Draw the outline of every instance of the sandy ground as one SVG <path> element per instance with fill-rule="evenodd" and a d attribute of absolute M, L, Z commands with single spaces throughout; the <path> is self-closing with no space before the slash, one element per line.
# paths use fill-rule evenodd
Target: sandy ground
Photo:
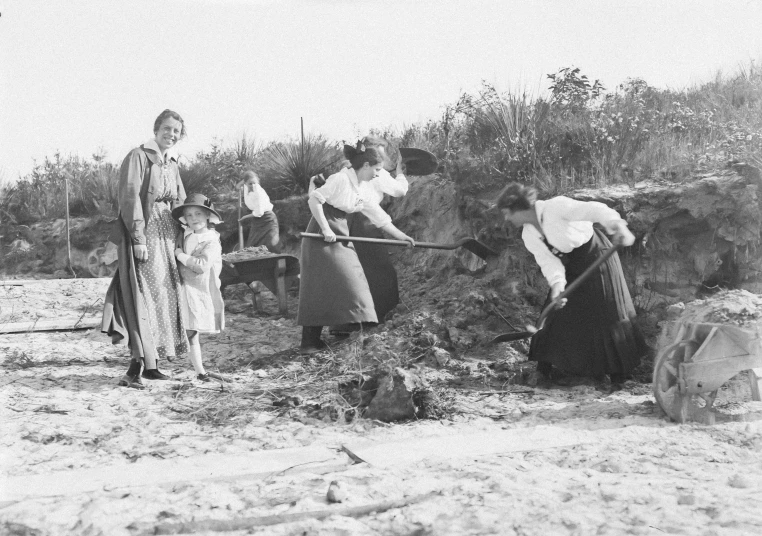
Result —
<path fill-rule="evenodd" d="M 338 513 L 324 518 L 293 521 L 227 532 L 231 534 L 313 535 L 428 534 L 575 535 L 667 534 L 716 535 L 762 534 L 762 424 L 757 421 L 707 425 L 670 423 L 653 401 L 650 385 L 629 381 L 623 390 L 611 393 L 594 385 L 528 389 L 513 385 L 468 385 L 454 381 L 453 368 L 426 368 L 423 373 L 442 385 L 450 408 L 446 418 L 391 425 L 348 417 L 342 413 L 337 379 L 315 388 L 315 377 L 355 348 L 304 361 L 294 351 L 299 331 L 293 319 L 279 317 L 274 299 L 265 292 L 265 313 L 254 314 L 243 297 L 228 299 L 228 330 L 202 340 L 207 368 L 230 375 L 228 384 L 195 381 L 189 362 L 166 364 L 173 381 L 149 382 L 145 392 L 115 386 L 127 365 L 127 352 L 96 330 L 0 334 L 0 535 L 121 535 L 154 533 L 158 524 L 248 518 L 332 510 Z M 104 296 L 108 280 L 54 280 L 21 287 L 0 287 L 0 319 L 81 314 Z M 394 500 L 414 501 L 408 505 L 358 517 L 338 514 L 347 509 Z M 477 369 L 511 351 L 505 348 L 489 353 L 464 355 L 459 366 Z M 333 480 L 346 496 L 341 504 L 329 504 L 325 494 Z M 342 445 L 366 462 L 353 464 L 341 449 Z M 373 337 L 387 336 L 384 327 Z"/>

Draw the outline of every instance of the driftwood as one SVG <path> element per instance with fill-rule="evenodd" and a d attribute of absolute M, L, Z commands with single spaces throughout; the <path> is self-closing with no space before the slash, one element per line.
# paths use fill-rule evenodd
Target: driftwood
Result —
<path fill-rule="evenodd" d="M 391 509 L 400 508 L 413 504 L 421 502 L 438 495 L 438 491 L 426 494 L 417 495 L 397 500 L 386 501 L 369 505 L 340 508 L 332 508 L 324 510 L 292 513 L 257 517 L 244 517 L 225 520 L 211 519 L 187 522 L 163 523 L 145 523 L 133 524 L 126 527 L 138 536 L 149 535 L 184 534 L 206 531 L 221 532 L 243 530 L 255 527 L 275 525 L 312 519 L 319 520 L 335 515 L 350 517 L 362 517 L 370 514 L 383 512 Z"/>
<path fill-rule="evenodd" d="M 101 325 L 101 318 L 73 318 L 63 318 L 39 319 L 35 321 L 17 322 L 0 324 L 0 333 L 17 333 L 41 331 L 67 330 L 88 329 L 97 327 Z"/>
<path fill-rule="evenodd" d="M 0 281 L 0 286 L 21 286 L 29 284 L 33 284 L 46 283 L 52 280 L 48 279 L 44 279 L 18 280 L 13 280 L 9 279 Z"/>

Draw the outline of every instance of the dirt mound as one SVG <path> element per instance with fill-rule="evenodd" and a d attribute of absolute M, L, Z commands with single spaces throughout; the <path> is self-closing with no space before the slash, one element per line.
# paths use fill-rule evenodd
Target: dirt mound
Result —
<path fill-rule="evenodd" d="M 720 292 L 706 299 L 694 301 L 686 305 L 685 310 L 681 317 L 682 322 L 733 324 L 742 327 L 756 327 L 762 330 L 762 296 L 743 290 L 731 290 Z"/>

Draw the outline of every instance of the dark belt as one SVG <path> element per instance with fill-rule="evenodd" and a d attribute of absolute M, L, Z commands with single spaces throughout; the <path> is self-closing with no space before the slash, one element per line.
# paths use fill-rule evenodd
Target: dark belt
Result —
<path fill-rule="evenodd" d="M 167 196 L 163 197 L 157 198 L 156 197 L 155 202 L 159 203 L 166 202 L 171 202 L 176 200 L 176 198 L 174 197 L 165 197 Z"/>

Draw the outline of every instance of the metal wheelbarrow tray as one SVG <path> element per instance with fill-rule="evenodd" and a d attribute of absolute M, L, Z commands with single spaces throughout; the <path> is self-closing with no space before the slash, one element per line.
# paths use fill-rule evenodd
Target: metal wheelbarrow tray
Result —
<path fill-rule="evenodd" d="M 728 324 L 680 320 L 676 326 L 676 335 L 673 342 L 662 349 L 656 359 L 653 376 L 653 388 L 655 397 L 659 405 L 672 420 L 682 423 L 693 421 L 714 424 L 716 419 L 739 420 L 717 411 L 714 406 L 719 389 L 732 378 L 743 371 L 748 370 L 752 399 L 760 402 L 760 377 L 762 373 L 762 328 L 759 324 L 748 326 L 738 326 Z"/>
<path fill-rule="evenodd" d="M 300 267 L 298 258 L 294 256 L 285 254 L 256 254 L 249 256 L 244 255 L 240 252 L 236 252 L 236 259 L 232 261 L 226 260 L 223 255 L 223 265 L 220 277 L 223 287 L 231 284 L 244 283 L 251 289 L 251 284 L 255 282 L 261 282 L 278 298 L 279 306 L 279 312 L 284 315 L 288 315 L 287 296 L 288 281 L 300 274 Z M 256 296 L 257 291 L 252 289 Z"/>

